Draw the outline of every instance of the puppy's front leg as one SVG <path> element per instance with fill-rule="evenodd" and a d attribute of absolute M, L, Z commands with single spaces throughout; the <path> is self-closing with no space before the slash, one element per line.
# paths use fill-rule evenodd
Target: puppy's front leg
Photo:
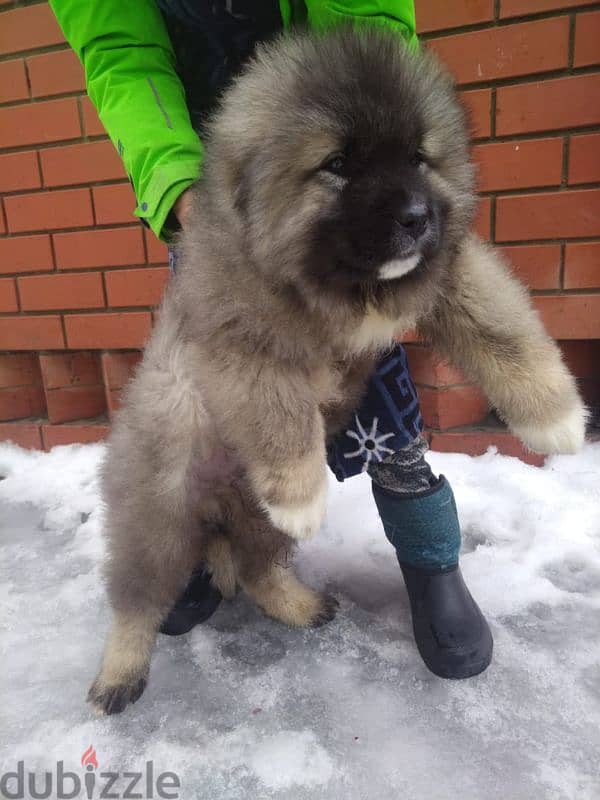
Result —
<path fill-rule="evenodd" d="M 433 313 L 420 323 L 421 333 L 469 376 L 480 384 L 493 405 L 514 433 L 532 450 L 545 453 L 573 453 L 583 444 L 586 412 L 579 396 L 574 378 L 563 363 L 559 349 L 546 332 L 523 286 L 513 277 L 496 252 L 473 236 L 466 242 L 453 265 L 450 285 Z"/>
<path fill-rule="evenodd" d="M 211 408 L 218 419 L 221 436 L 239 455 L 260 503 L 276 527 L 294 538 L 309 538 L 319 529 L 325 511 L 327 484 L 324 422 L 316 401 L 305 378 L 291 369 L 250 358 L 246 354 L 244 358 L 229 357 L 227 363 L 214 365 L 215 375 L 208 388 Z"/>

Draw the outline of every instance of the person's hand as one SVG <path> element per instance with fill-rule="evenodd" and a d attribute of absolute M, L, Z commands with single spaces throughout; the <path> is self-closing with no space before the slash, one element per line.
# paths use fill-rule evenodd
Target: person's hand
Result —
<path fill-rule="evenodd" d="M 181 194 L 174 205 L 173 210 L 182 228 L 185 226 L 191 207 L 191 194 L 189 188 Z"/>

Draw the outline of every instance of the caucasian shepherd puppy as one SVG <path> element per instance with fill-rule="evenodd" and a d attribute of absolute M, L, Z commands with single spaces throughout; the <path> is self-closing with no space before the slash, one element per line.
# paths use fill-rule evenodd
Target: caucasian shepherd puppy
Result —
<path fill-rule="evenodd" d="M 226 94 L 206 133 L 204 174 L 194 190 L 194 208 L 177 245 L 180 269 L 168 288 L 141 366 L 128 390 L 110 439 L 104 474 L 109 592 L 115 616 L 100 672 L 88 697 L 98 712 L 117 713 L 143 693 L 156 633 L 199 561 L 207 562 L 225 598 L 241 587 L 269 615 L 291 626 L 319 625 L 334 615 L 336 602 L 305 587 L 284 564 L 295 540 L 314 535 L 323 518 L 327 488 L 325 439 L 345 423 L 358 403 L 377 355 L 402 331 L 414 327 L 485 390 L 493 406 L 530 448 L 544 452 L 572 452 L 583 442 L 585 414 L 573 379 L 531 305 L 526 291 L 510 274 L 498 255 L 470 232 L 475 203 L 465 121 L 449 77 L 429 54 L 408 52 L 398 38 L 374 31 L 360 34 L 344 31 L 321 37 L 284 38 L 262 50 Z"/>

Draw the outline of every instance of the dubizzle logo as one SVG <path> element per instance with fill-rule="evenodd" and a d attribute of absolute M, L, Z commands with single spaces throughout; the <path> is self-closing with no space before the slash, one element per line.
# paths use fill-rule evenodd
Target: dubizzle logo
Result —
<path fill-rule="evenodd" d="M 22 800 L 26 797 L 46 799 L 67 800 L 80 797 L 118 800 L 163 798 L 167 800 L 176 800 L 179 796 L 180 781 L 178 775 L 172 772 L 161 772 L 154 778 L 154 761 L 146 761 L 144 771 L 135 772 L 129 771 L 123 773 L 107 771 L 99 772 L 98 758 L 94 747 L 90 744 L 79 760 L 84 771 L 83 785 L 80 777 L 77 773 L 64 770 L 64 761 L 57 761 L 55 773 L 50 772 L 38 773 L 26 771 L 24 760 L 17 762 L 17 770 L 4 773 L 0 777 L 0 797 L 10 800 Z"/>

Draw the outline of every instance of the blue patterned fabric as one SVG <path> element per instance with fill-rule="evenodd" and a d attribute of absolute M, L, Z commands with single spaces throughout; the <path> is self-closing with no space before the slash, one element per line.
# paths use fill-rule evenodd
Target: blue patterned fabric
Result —
<path fill-rule="evenodd" d="M 403 345 L 398 345 L 382 358 L 370 380 L 365 397 L 347 428 L 336 435 L 328 448 L 328 463 L 338 480 L 342 481 L 367 470 L 370 464 L 379 462 L 411 443 L 422 433 L 423 425 L 417 393 L 410 375 L 406 353 Z"/>

